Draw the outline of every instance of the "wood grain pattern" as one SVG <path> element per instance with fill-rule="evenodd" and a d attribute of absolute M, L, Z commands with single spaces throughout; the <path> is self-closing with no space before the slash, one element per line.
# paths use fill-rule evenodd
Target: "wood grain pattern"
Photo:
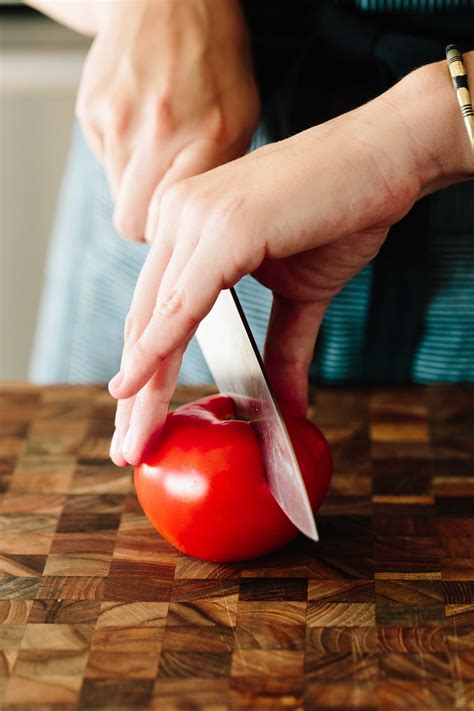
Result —
<path fill-rule="evenodd" d="M 316 544 L 301 537 L 279 553 L 237 565 L 208 563 L 183 556 L 159 536 L 145 518 L 135 496 L 130 469 L 118 470 L 108 460 L 108 445 L 113 425 L 114 404 L 104 389 L 91 387 L 35 387 L 16 385 L 0 389 L 0 705 L 7 711 L 173 711 L 204 709 L 210 711 L 304 709 L 321 711 L 474 710 L 474 388 L 458 386 L 375 390 L 320 388 L 312 397 L 310 412 L 324 431 L 333 449 L 335 470 L 331 492 L 318 517 L 321 541 Z M 174 405 L 205 395 L 208 389 L 178 389 Z"/>

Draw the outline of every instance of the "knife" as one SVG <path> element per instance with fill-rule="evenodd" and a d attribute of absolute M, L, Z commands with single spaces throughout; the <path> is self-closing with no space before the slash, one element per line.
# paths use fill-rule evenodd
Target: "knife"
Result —
<path fill-rule="evenodd" d="M 272 390 L 266 370 L 235 290 L 229 289 L 222 291 L 210 312 L 202 321 L 196 332 L 198 342 L 219 391 L 231 394 L 239 417 L 251 423 L 260 441 L 265 471 L 270 490 L 282 509 L 295 526 L 308 537 L 318 541 L 316 525 L 302 475 L 288 433 Z"/>

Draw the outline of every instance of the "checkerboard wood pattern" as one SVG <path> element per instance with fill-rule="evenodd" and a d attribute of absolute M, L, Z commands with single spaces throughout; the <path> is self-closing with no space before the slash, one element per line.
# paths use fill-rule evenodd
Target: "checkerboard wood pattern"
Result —
<path fill-rule="evenodd" d="M 318 389 L 311 410 L 333 447 L 335 469 L 331 493 L 318 518 L 321 543 L 300 539 L 277 554 L 241 565 L 215 565 L 185 557 L 160 538 L 147 521 L 134 496 L 130 470 L 116 469 L 107 458 L 115 405 L 103 389 L 91 388 L 8 386 L 0 392 L 0 693 L 4 709 L 37 711 L 181 709 L 296 709 L 381 711 L 431 709 L 446 711 L 474 709 L 474 388 L 460 387 L 372 390 Z M 204 395 L 204 390 L 178 390 L 174 405 Z"/>

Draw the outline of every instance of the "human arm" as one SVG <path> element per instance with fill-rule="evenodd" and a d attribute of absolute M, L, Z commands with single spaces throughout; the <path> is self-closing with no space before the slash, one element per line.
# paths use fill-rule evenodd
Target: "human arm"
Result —
<path fill-rule="evenodd" d="M 156 239 L 138 282 L 127 324 L 122 372 L 110 385 L 111 394 L 120 399 L 113 456 L 116 463 L 137 462 L 152 430 L 162 425 L 177 376 L 181 353 L 202 317 L 209 311 L 221 288 L 229 287 L 251 272 L 273 290 L 275 301 L 267 339 L 265 358 L 278 396 L 296 412 L 306 410 L 307 370 L 325 308 L 346 282 L 377 254 L 390 226 L 402 218 L 421 196 L 474 176 L 474 161 L 445 61 L 417 69 L 380 97 L 349 113 L 200 176 L 175 185 L 165 195 Z M 468 74 L 474 77 L 474 52 L 464 56 Z"/>
<path fill-rule="evenodd" d="M 96 35 L 86 59 L 78 93 L 76 112 L 88 142 L 98 159 L 104 163 L 115 202 L 114 222 L 119 232 L 130 239 L 139 240 L 154 233 L 158 219 L 161 194 L 174 182 L 207 170 L 244 154 L 258 121 L 259 101 L 252 65 L 249 35 L 238 0 L 82 0 L 32 0 L 31 4 L 77 30 Z"/>

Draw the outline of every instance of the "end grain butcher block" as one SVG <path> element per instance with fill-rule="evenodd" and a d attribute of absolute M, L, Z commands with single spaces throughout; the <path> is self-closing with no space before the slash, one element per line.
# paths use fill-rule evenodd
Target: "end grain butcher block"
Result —
<path fill-rule="evenodd" d="M 331 492 L 319 515 L 320 544 L 301 538 L 280 553 L 249 563 L 237 565 L 208 564 L 181 555 L 155 532 L 141 511 L 133 492 L 131 470 L 119 470 L 107 459 L 115 405 L 104 390 L 96 388 L 43 388 L 8 386 L 0 394 L 0 484 L 2 494 L 0 512 L 0 688 L 4 710 L 147 709 L 295 709 L 383 711 L 428 709 L 461 711 L 474 708 L 474 389 L 469 387 L 380 390 L 317 389 L 311 410 L 333 447 L 335 468 Z M 178 390 L 174 405 L 206 394 L 201 390 Z"/>

